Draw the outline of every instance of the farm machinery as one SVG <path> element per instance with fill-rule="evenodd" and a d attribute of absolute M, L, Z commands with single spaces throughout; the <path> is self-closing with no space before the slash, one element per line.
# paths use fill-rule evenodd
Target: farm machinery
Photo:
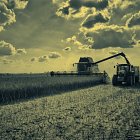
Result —
<path fill-rule="evenodd" d="M 79 61 L 78 63 L 74 63 L 73 66 L 73 68 L 76 64 L 77 68 L 76 66 L 76 71 L 51 71 L 50 73 L 51 77 L 61 76 L 65 77 L 69 76 L 73 77 L 77 77 L 77 79 L 82 80 L 82 78 L 94 79 L 92 80 L 95 81 L 96 81 L 100 83 L 108 83 L 109 79 L 110 80 L 108 75 L 105 71 L 101 72 L 99 71 L 98 64 L 94 64 L 94 62 L 92 58 L 90 57 L 80 57 Z"/>
<path fill-rule="evenodd" d="M 139 82 L 139 68 L 140 67 L 136 66 L 131 65 L 131 64 L 124 53 L 122 52 L 120 53 L 119 53 L 104 59 L 97 62 L 94 64 L 100 63 L 107 60 L 111 59 L 115 57 L 121 56 L 125 59 L 126 63 L 127 64 L 118 64 L 115 66 L 113 67 L 116 68 L 116 74 L 114 74 L 112 79 L 112 83 L 114 86 L 121 85 L 127 85 L 131 86 L 134 85 Z"/>
<path fill-rule="evenodd" d="M 122 52 L 111 56 L 98 61 L 93 63 L 85 63 L 84 61 L 84 63 L 86 66 L 83 65 L 83 62 L 79 63 L 76 63 L 78 68 L 78 70 L 81 74 L 82 73 L 85 71 L 83 70 L 88 71 L 88 69 L 90 73 L 90 69 L 91 65 L 96 66 L 98 65 L 96 64 L 98 64 L 111 59 L 116 57 L 121 56 L 125 59 L 126 63 L 127 64 L 116 64 L 118 65 L 113 67 L 116 68 L 116 74 L 114 74 L 112 79 L 112 83 L 114 86 L 121 85 L 134 85 L 139 82 L 139 68 L 140 67 L 131 65 L 125 54 Z"/>
<path fill-rule="evenodd" d="M 119 85 L 123 85 L 123 84 L 131 86 L 136 84 L 139 83 L 139 66 L 135 66 L 131 65 L 131 64 L 123 52 L 118 54 L 117 55 L 117 56 L 120 55 L 125 58 L 126 62 L 126 64 L 117 64 L 116 69 L 116 74 L 114 74 L 112 79 L 112 83 L 114 86 Z M 115 69 L 115 66 L 114 67 Z"/>
<path fill-rule="evenodd" d="M 121 85 L 134 85 L 139 82 L 139 68 L 140 67 L 131 65 L 125 54 L 123 52 L 116 54 L 106 58 L 100 60 L 96 62 L 95 63 L 91 57 L 80 57 L 79 61 L 78 63 L 74 63 L 73 66 L 77 65 L 77 71 L 66 72 L 50 72 L 50 75 L 53 76 L 60 75 L 58 76 L 62 75 L 76 76 L 97 76 L 101 78 L 105 83 L 108 82 L 109 78 L 108 74 L 104 71 L 105 72 L 100 72 L 98 66 L 98 64 L 106 61 L 116 57 L 120 56 L 124 58 L 126 62 L 126 64 L 117 64 L 117 65 L 113 67 L 116 68 L 116 74 L 114 74 L 112 79 L 112 83 L 114 86 Z"/>

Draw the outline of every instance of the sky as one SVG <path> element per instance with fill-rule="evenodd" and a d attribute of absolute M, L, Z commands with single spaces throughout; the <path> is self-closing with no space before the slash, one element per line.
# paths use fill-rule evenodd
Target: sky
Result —
<path fill-rule="evenodd" d="M 71 71 L 77 69 L 72 64 L 78 61 L 80 57 L 92 57 L 94 61 L 96 61 L 120 52 L 124 52 L 133 65 L 140 65 L 139 59 L 140 51 L 140 0 L 0 0 L 0 73 L 33 73 L 53 71 Z M 114 72 L 113 66 L 119 63 L 125 63 L 124 58 L 118 57 L 100 64 L 98 65 L 101 71 L 105 70 L 108 72 Z"/>

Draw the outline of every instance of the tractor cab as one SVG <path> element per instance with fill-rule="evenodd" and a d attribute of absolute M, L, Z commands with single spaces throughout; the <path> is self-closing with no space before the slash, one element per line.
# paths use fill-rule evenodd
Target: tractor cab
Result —
<path fill-rule="evenodd" d="M 132 70 L 133 66 L 128 64 L 118 64 L 117 67 L 117 75 L 120 76 L 125 76 L 129 74 L 131 73 L 129 72 L 134 72 Z"/>

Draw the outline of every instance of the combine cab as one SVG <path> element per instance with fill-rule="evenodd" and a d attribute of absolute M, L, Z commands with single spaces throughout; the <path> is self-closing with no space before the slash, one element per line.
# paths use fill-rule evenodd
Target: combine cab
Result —
<path fill-rule="evenodd" d="M 91 65 L 94 63 L 92 58 L 90 57 L 80 57 L 79 62 L 80 63 L 76 63 L 77 65 L 77 70 L 78 74 L 82 74 L 80 75 L 84 74 L 88 74 L 99 73 L 99 69 L 97 64 L 95 65 Z"/>

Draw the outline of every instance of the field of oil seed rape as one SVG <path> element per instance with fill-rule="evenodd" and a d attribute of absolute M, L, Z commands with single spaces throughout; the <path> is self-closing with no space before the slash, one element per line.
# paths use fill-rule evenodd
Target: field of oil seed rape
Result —
<path fill-rule="evenodd" d="M 53 140 L 140 140 L 140 88 L 130 87 L 123 87 L 125 88 L 118 87 L 114 87 L 111 85 L 100 85 L 94 87 L 61 94 L 61 95 L 50 96 L 28 101 L 15 104 L 0 106 L 0 139 L 3 140 Z"/>

